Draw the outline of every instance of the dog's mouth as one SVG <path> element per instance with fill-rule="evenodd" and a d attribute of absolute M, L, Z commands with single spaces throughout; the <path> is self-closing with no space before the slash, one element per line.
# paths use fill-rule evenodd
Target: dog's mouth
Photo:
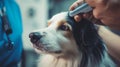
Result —
<path fill-rule="evenodd" d="M 32 44 L 33 42 L 33 47 L 36 49 L 41 51 L 45 53 L 54 53 L 59 54 L 63 52 L 60 50 L 51 50 L 50 47 L 45 46 L 49 44 L 44 44 L 39 41 L 39 40 L 35 42 L 34 43 L 31 39 Z"/>
<path fill-rule="evenodd" d="M 33 45 L 33 47 L 39 50 L 44 51 L 46 50 L 44 47 L 42 43 L 40 43 L 39 38 L 34 36 L 33 38 L 33 34 L 31 34 L 29 35 L 30 39 L 30 40 Z"/>
<path fill-rule="evenodd" d="M 33 40 L 35 41 L 33 42 L 32 38 L 31 41 L 33 43 L 33 47 L 44 52 L 48 51 L 46 47 L 44 45 L 46 44 L 42 44 L 39 40 L 37 41 Z"/>

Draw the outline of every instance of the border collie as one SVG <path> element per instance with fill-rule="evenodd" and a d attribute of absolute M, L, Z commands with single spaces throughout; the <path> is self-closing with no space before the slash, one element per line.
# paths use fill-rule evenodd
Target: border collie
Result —
<path fill-rule="evenodd" d="M 79 22 L 75 22 L 75 20 L 71 17 L 68 16 L 68 12 L 64 12 L 54 15 L 48 22 L 48 27 L 31 32 L 29 36 L 32 43 L 33 43 L 33 47 L 34 47 L 36 52 L 37 52 L 41 55 L 39 60 L 38 63 L 38 67 L 115 67 L 115 65 L 113 61 L 112 61 L 108 55 L 106 47 L 103 42 L 99 35 L 98 34 L 95 25 L 91 22 L 85 19 L 84 19 Z"/>

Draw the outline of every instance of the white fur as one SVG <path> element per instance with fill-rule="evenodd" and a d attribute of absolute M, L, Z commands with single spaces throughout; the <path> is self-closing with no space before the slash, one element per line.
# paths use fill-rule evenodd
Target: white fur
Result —
<path fill-rule="evenodd" d="M 43 51 L 36 48 L 34 49 L 41 55 L 39 60 L 38 61 L 38 67 L 79 67 L 80 65 L 81 60 L 82 56 L 82 55 L 78 48 L 72 33 L 72 31 L 71 27 L 67 22 L 65 18 L 66 17 L 66 13 L 61 13 L 59 14 L 58 14 L 54 16 L 48 21 L 50 24 L 47 28 L 34 31 L 34 32 L 38 32 L 42 34 L 46 33 L 40 40 L 41 43 L 40 44 L 42 43 L 45 49 L 46 47 L 47 51 L 45 50 Z M 70 30 L 71 31 L 65 31 L 59 30 L 59 27 L 64 24 L 65 24 L 69 26 Z M 106 63 L 107 62 L 112 64 L 112 62 L 109 62 L 109 59 L 106 58 L 108 58 L 107 54 L 105 54 L 105 58 L 102 59 L 108 60 L 106 61 L 103 60 L 103 62 L 101 62 L 101 67 L 104 67 L 104 63 Z M 91 67 L 95 65 L 90 63 L 92 62 L 88 62 L 88 64 L 89 66 L 87 67 Z M 55 51 L 63 51 L 60 53 L 55 53 Z"/>

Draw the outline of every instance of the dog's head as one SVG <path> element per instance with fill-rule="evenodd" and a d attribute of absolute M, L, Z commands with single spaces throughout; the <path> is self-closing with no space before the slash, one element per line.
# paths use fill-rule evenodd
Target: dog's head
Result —
<path fill-rule="evenodd" d="M 72 26 L 69 24 L 67 18 L 66 20 L 67 15 L 66 11 L 65 13 L 61 13 L 53 16 L 48 22 L 48 27 L 45 27 L 47 28 L 37 30 L 29 34 L 31 35 L 29 36 L 31 40 L 31 43 L 32 41 L 34 48 L 35 46 L 35 50 L 36 50 L 43 53 L 47 53 L 59 55 L 68 54 L 66 55 L 70 54 L 74 54 L 74 55 L 78 53 L 78 48 L 76 44 L 76 42 L 73 35 L 72 30 Z"/>
<path fill-rule="evenodd" d="M 95 28 L 94 24 L 93 24 L 89 21 L 84 19 L 78 23 L 74 21 L 74 19 L 68 16 L 68 12 L 62 12 L 64 13 L 60 13 L 53 16 L 48 22 L 48 27 L 47 27 L 43 29 L 37 30 L 31 33 L 30 32 L 29 38 L 30 36 L 31 42 L 35 45 L 33 45 L 37 51 L 44 53 L 51 54 L 59 56 L 63 55 L 67 56 L 69 55 L 70 57 L 70 55 L 74 56 L 80 54 L 82 54 L 82 64 L 85 65 L 84 63 L 88 63 L 85 61 L 89 61 L 91 59 L 87 59 L 91 57 L 92 57 L 93 61 L 99 61 L 102 57 L 103 53 L 105 49 L 105 48 L 102 41 L 101 40 Z M 94 60 L 95 59 L 97 60 Z"/>

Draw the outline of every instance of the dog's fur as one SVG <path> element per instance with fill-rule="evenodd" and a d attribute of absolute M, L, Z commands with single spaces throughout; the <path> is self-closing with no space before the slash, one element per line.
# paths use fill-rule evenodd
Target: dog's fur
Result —
<path fill-rule="evenodd" d="M 38 67 L 115 67 L 114 63 L 112 61 L 108 55 L 104 44 L 99 36 L 95 27 L 90 21 L 84 19 L 80 22 L 79 23 L 75 22 L 73 18 L 69 17 L 67 12 L 63 12 L 58 14 L 57 14 L 52 17 L 48 22 L 48 27 L 43 29 L 37 30 L 31 33 L 30 35 L 31 41 L 34 45 L 33 45 L 35 49 L 41 56 L 38 63 Z"/>

